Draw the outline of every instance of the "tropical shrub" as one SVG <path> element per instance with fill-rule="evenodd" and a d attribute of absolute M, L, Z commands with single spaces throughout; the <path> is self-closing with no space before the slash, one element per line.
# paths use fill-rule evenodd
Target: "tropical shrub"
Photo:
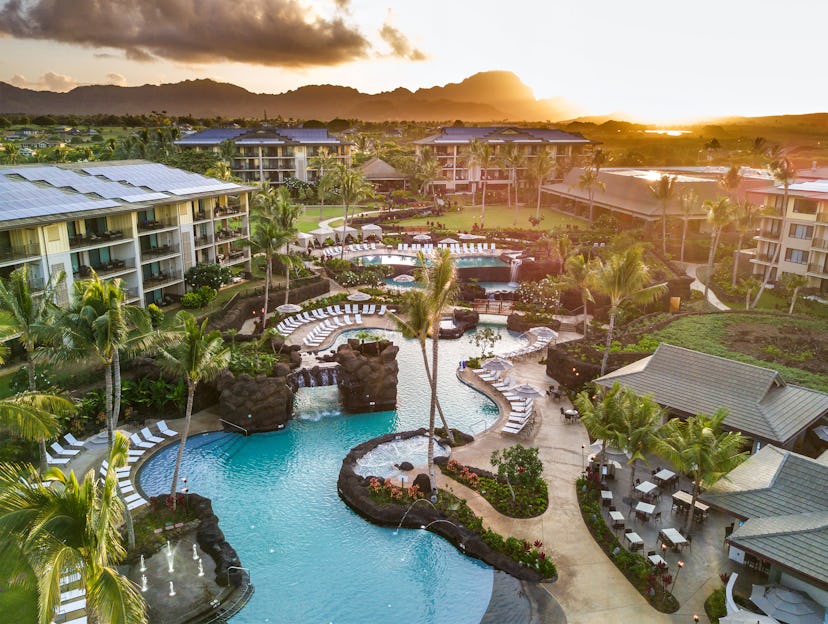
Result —
<path fill-rule="evenodd" d="M 151 320 L 152 327 L 156 329 L 164 322 L 165 314 L 157 304 L 151 303 L 146 308 Z"/>
<path fill-rule="evenodd" d="M 215 290 L 220 289 L 222 285 L 231 283 L 232 277 L 232 273 L 231 268 L 212 263 L 199 263 L 187 270 L 185 274 L 185 281 L 188 286 L 194 289 L 198 289 L 202 286 L 208 286 Z"/>

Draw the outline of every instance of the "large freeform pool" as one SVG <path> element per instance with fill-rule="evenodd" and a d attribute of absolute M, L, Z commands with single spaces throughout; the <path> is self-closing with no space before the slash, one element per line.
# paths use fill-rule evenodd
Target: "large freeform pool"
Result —
<path fill-rule="evenodd" d="M 365 265 L 375 265 L 379 264 L 388 265 L 417 266 L 418 260 L 416 256 L 405 255 L 401 254 L 374 254 L 372 255 L 364 255 L 354 259 L 358 262 Z M 495 256 L 483 255 L 471 255 L 467 256 L 458 256 L 454 258 L 456 268 L 500 267 L 508 266 L 501 259 Z"/>
<path fill-rule="evenodd" d="M 494 570 L 478 561 L 461 555 L 446 541 L 426 531 L 401 530 L 396 536 L 392 529 L 377 527 L 357 516 L 337 497 L 336 482 L 343 457 L 356 444 L 385 433 L 427 426 L 428 393 L 417 342 L 386 332 L 400 347 L 398 358 L 401 369 L 397 411 L 346 416 L 340 412 L 336 387 L 301 389 L 297 395 L 296 418 L 284 431 L 246 437 L 222 432 L 199 435 L 188 440 L 181 473 L 191 490 L 211 498 L 222 529 L 250 572 L 256 591 L 247 606 L 232 620 L 234 624 L 270 622 L 318 622 L 344 624 L 375 622 L 477 624 L 488 606 Z M 458 361 L 473 355 L 473 347 L 464 339 L 440 342 L 440 375 L 441 401 L 451 425 L 477 433 L 497 419 L 497 409 L 490 400 L 459 382 L 453 373 Z M 177 446 L 172 445 L 148 460 L 138 475 L 140 486 L 148 495 L 168 492 Z M 501 327 L 503 338 L 497 345 L 497 352 L 507 352 L 524 342 Z M 338 338 L 343 342 L 352 331 Z"/>

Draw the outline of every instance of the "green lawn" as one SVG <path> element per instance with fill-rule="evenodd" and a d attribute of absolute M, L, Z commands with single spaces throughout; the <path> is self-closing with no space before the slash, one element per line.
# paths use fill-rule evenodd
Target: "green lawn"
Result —
<path fill-rule="evenodd" d="M 427 221 L 440 223 L 445 225 L 446 229 L 463 231 L 472 229 L 473 224 L 479 224 L 482 210 L 480 206 L 471 207 L 462 207 L 459 212 L 453 209 L 439 217 L 429 216 L 403 220 L 398 223 L 405 226 L 425 225 Z M 558 227 L 574 226 L 585 227 L 586 221 L 570 215 L 564 214 L 550 208 L 541 207 L 540 214 L 542 220 L 538 228 L 534 228 L 528 220 L 536 214 L 536 208 L 532 206 L 523 206 L 518 209 L 517 226 L 523 229 L 536 229 L 545 231 Z M 515 211 L 504 204 L 486 205 L 486 214 L 485 225 L 487 229 L 506 228 L 512 228 L 515 220 Z"/>
<path fill-rule="evenodd" d="M 343 212 L 343 206 L 322 206 L 320 218 L 320 206 L 309 206 L 304 208 L 304 214 L 298 219 L 297 224 L 299 231 L 304 232 L 309 232 L 319 227 L 319 221 L 334 217 L 341 216 Z"/>

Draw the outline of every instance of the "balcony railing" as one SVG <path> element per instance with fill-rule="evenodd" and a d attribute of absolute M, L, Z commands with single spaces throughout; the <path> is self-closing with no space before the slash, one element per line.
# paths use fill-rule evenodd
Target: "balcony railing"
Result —
<path fill-rule="evenodd" d="M 824 275 L 828 275 L 828 267 L 823 263 L 817 262 L 813 262 L 808 265 L 807 273 L 810 273 Z"/>
<path fill-rule="evenodd" d="M 230 205 L 226 206 L 222 206 L 216 207 L 215 212 L 215 217 L 221 217 L 225 216 L 241 214 L 242 213 L 241 209 L 239 205 L 233 206 Z"/>
<path fill-rule="evenodd" d="M 194 237 L 194 243 L 195 247 L 199 247 L 209 245 L 213 243 L 213 237 L 209 235 Z"/>
<path fill-rule="evenodd" d="M 213 217 L 210 212 L 202 210 L 193 212 L 193 220 L 196 221 L 207 220 Z"/>
<path fill-rule="evenodd" d="M 217 231 L 215 235 L 217 240 L 226 240 L 240 237 L 244 236 L 244 232 L 241 228 L 227 229 L 226 228 Z"/>
<path fill-rule="evenodd" d="M 816 215 L 816 221 L 824 223 L 828 223 L 828 211 L 818 211 Z"/>
<path fill-rule="evenodd" d="M 178 253 L 178 247 L 173 245 L 166 244 L 156 247 L 152 247 L 140 250 L 143 258 L 156 257 Z"/>
<path fill-rule="evenodd" d="M 125 235 L 122 230 L 116 230 L 114 231 L 106 231 L 100 234 L 93 233 L 89 233 L 85 235 L 76 235 L 69 238 L 70 247 L 80 247 L 106 243 L 117 241 L 124 239 Z"/>
<path fill-rule="evenodd" d="M 217 258 L 220 264 L 230 264 L 244 260 L 249 259 L 249 250 L 234 250 L 226 254 L 218 254 Z"/>
<path fill-rule="evenodd" d="M 764 229 L 760 229 L 758 235 L 759 237 L 777 240 L 779 239 L 779 231 L 774 232 L 770 230 Z"/>
<path fill-rule="evenodd" d="M 14 247 L 0 248 L 0 261 L 6 261 L 20 259 L 40 255 L 40 250 L 38 245 L 23 245 Z"/>
<path fill-rule="evenodd" d="M 178 224 L 171 220 L 164 219 L 160 220 L 153 220 L 140 222 L 138 225 L 138 229 L 141 231 L 151 231 L 175 226 Z"/>
<path fill-rule="evenodd" d="M 93 267 L 96 272 L 101 276 L 118 272 L 134 269 L 135 267 L 133 263 L 122 260 L 113 260 L 113 261 Z"/>
<path fill-rule="evenodd" d="M 814 239 L 811 244 L 813 248 L 819 249 L 823 249 L 828 250 L 828 239 Z"/>

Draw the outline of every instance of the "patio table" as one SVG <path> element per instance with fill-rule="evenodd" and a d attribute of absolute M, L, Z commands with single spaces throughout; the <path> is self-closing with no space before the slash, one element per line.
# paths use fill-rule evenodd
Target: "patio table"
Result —
<path fill-rule="evenodd" d="M 612 491 L 608 490 L 602 490 L 601 492 L 602 504 L 605 506 L 609 506 L 613 499 L 613 495 Z"/>
<path fill-rule="evenodd" d="M 667 563 L 660 555 L 656 554 L 657 555 L 649 555 L 648 560 L 655 566 L 661 566 L 659 565 L 667 566 Z"/>
<path fill-rule="evenodd" d="M 624 516 L 621 512 L 615 511 L 610 511 L 609 514 L 612 521 L 612 525 L 614 529 L 620 528 L 624 528 L 625 520 Z"/>
<path fill-rule="evenodd" d="M 692 495 L 684 490 L 680 490 L 672 495 L 672 497 L 674 504 L 678 503 L 680 507 L 682 505 L 687 509 L 689 509 L 692 499 Z M 709 506 L 702 503 L 697 500 L 695 504 L 695 511 L 703 516 L 706 515 L 709 510 Z"/>
<path fill-rule="evenodd" d="M 655 505 L 644 502 L 640 502 L 635 506 L 635 511 L 643 513 L 649 516 L 649 515 L 653 513 L 655 509 Z"/>
<path fill-rule="evenodd" d="M 653 478 L 658 485 L 662 485 L 666 484 L 672 480 L 676 475 L 675 473 L 667 469 L 663 469 L 654 475 L 653 474 Z"/>
<path fill-rule="evenodd" d="M 687 540 L 676 528 L 664 528 L 659 533 L 659 540 L 668 544 L 668 546 L 678 549 L 687 544 Z"/>
<path fill-rule="evenodd" d="M 626 541 L 630 544 L 630 550 L 632 551 L 641 549 L 643 546 L 643 540 L 636 532 L 630 532 L 625 534 Z"/>
<path fill-rule="evenodd" d="M 647 495 L 653 492 L 657 487 L 657 485 L 649 481 L 645 481 L 637 485 L 635 489 L 642 494 Z"/>

